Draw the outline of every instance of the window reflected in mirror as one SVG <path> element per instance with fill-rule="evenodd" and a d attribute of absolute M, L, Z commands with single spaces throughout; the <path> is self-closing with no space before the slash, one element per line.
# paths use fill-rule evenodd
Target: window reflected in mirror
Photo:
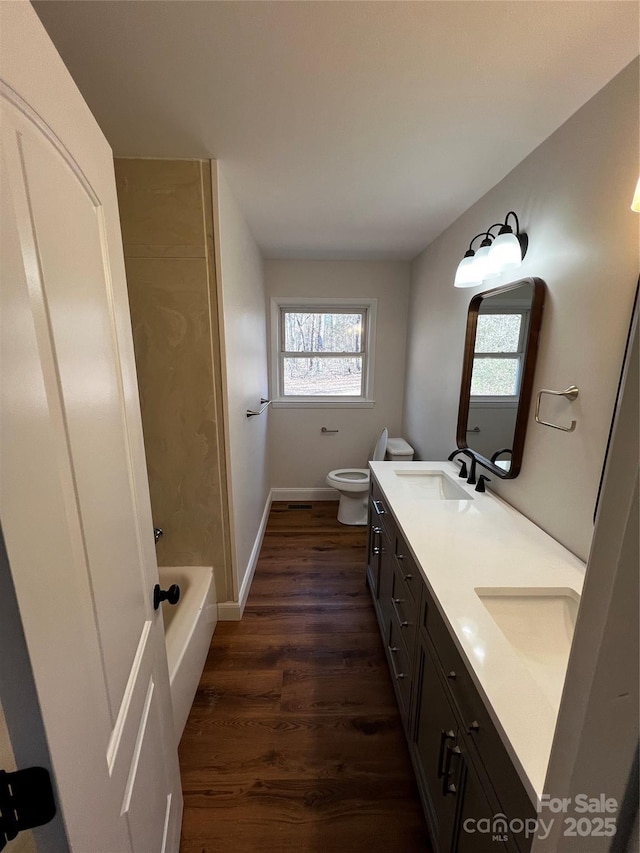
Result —
<path fill-rule="evenodd" d="M 458 426 L 458 447 L 471 449 L 482 464 L 503 478 L 517 477 L 521 463 L 544 294 L 544 283 L 539 279 L 525 279 L 519 282 L 478 295 L 472 299 L 469 309 Z"/>

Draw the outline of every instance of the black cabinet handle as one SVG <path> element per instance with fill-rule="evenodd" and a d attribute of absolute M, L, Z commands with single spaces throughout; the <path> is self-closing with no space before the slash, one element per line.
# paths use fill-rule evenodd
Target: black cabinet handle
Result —
<path fill-rule="evenodd" d="M 396 680 L 401 680 L 406 678 L 406 674 L 402 672 L 398 673 L 398 672 L 395 666 L 395 660 L 393 656 L 395 654 L 399 651 L 399 648 L 394 646 L 388 646 L 388 649 L 391 656 L 391 662 L 392 666 L 393 674 Z"/>
<path fill-rule="evenodd" d="M 382 531 L 382 527 L 376 526 L 372 526 L 371 530 L 374 538 L 381 535 Z M 371 550 L 373 555 L 376 556 L 380 555 L 381 551 L 381 546 L 373 544 Z"/>
<path fill-rule="evenodd" d="M 401 569 L 401 574 L 404 581 L 411 581 L 413 577 L 414 576 L 410 573 L 404 574 Z M 396 554 L 396 559 L 400 562 L 404 561 L 405 557 L 403 554 L 399 553 Z"/>
<path fill-rule="evenodd" d="M 451 767 L 452 759 L 455 757 L 460 760 L 461 756 L 461 752 L 460 747 L 456 745 L 452 748 L 447 744 L 445 748 L 446 755 L 445 766 L 443 774 L 443 781 L 442 792 L 443 796 L 450 794 L 455 795 L 457 792 L 457 787 L 455 783 L 448 781 L 453 771 Z"/>
<path fill-rule="evenodd" d="M 154 610 L 158 609 L 162 601 L 167 600 L 169 604 L 174 605 L 180 600 L 180 587 L 176 584 L 171 585 L 168 590 L 162 590 L 159 584 L 155 584 L 153 592 L 153 602 Z"/>
<path fill-rule="evenodd" d="M 444 773 L 443 766 L 444 753 L 447 740 L 455 739 L 455 732 L 452 730 L 447 731 L 441 729 L 439 752 L 438 758 L 437 773 L 438 778 L 441 778 Z"/>
<path fill-rule="evenodd" d="M 468 729 L 467 728 L 467 733 L 470 734 L 474 732 L 478 732 L 480 728 L 480 723 L 479 725 L 478 721 L 474 720 L 470 725 Z"/>
<path fill-rule="evenodd" d="M 456 679 L 456 672 L 452 670 L 447 675 L 447 679 L 452 680 L 452 681 Z"/>

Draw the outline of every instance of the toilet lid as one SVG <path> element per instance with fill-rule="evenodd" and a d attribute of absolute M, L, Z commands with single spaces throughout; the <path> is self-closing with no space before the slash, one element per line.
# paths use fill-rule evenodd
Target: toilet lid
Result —
<path fill-rule="evenodd" d="M 373 454 L 372 461 L 380 461 L 384 460 L 385 455 L 388 436 L 388 429 L 385 427 L 382 431 L 379 438 L 377 443 Z"/>

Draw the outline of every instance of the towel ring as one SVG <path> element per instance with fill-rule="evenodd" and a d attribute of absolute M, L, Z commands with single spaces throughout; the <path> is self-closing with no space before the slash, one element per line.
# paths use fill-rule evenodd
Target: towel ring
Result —
<path fill-rule="evenodd" d="M 572 420 L 570 426 L 564 426 L 551 423 L 540 419 L 539 414 L 542 394 L 548 394 L 556 396 L 563 396 L 567 399 L 572 402 L 578 397 L 579 390 L 575 385 L 571 385 L 563 391 L 555 391 L 547 389 L 542 389 L 538 392 L 535 414 L 535 419 L 537 423 L 562 431 L 573 432 L 576 426 L 576 421 Z"/>

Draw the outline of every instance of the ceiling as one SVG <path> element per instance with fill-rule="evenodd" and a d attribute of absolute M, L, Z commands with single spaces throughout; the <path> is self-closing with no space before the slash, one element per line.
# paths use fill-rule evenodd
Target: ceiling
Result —
<path fill-rule="evenodd" d="M 217 158 L 264 256 L 323 258 L 412 258 L 504 176 L 639 53 L 638 2 L 549 0 L 385 2 L 238 2 L 234 0 L 106 2 L 102 0 L 42 0 L 35 7 L 117 156 Z"/>

